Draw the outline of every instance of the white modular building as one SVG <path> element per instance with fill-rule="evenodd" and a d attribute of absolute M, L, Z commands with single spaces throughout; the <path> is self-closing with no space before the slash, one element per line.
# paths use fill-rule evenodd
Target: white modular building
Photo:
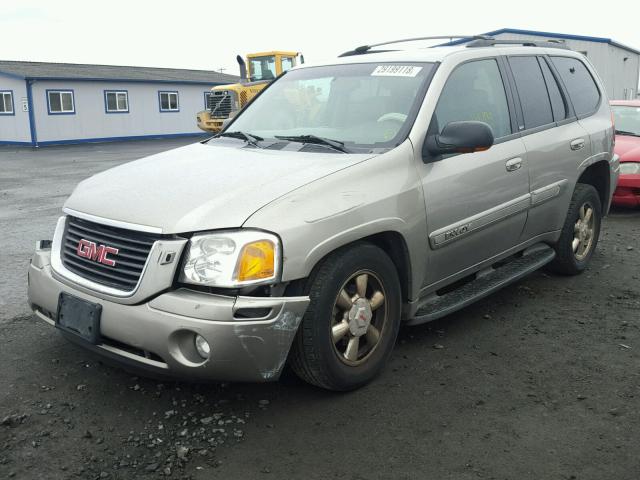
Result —
<path fill-rule="evenodd" d="M 196 113 L 205 109 L 208 94 L 211 86 L 238 82 L 239 77 L 214 71 L 118 66 L 8 61 L 0 61 L 0 145 L 42 146 L 46 145 L 203 135 L 196 125 Z"/>

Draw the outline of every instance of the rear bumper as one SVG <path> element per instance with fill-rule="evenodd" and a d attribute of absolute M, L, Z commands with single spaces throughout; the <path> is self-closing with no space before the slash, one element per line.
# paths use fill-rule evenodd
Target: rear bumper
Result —
<path fill-rule="evenodd" d="M 59 293 L 64 292 L 102 305 L 100 328 L 102 339 L 98 345 L 91 344 L 74 335 L 65 334 L 70 340 L 103 355 L 155 375 L 186 379 L 240 381 L 260 382 L 278 379 L 287 357 L 292 341 L 309 302 L 309 297 L 233 297 L 207 294 L 184 289 L 164 293 L 145 303 L 129 305 L 107 301 L 83 292 L 60 282 L 51 275 L 50 250 L 40 249 L 34 254 L 29 270 L 29 303 L 35 314 L 50 325 L 54 325 Z M 205 361 L 198 355 L 194 345 L 195 333 L 202 335 L 211 345 L 211 357 Z M 252 319 L 251 314 L 260 316 Z"/>
<path fill-rule="evenodd" d="M 640 175 L 620 175 L 618 181 L 616 190 L 614 191 L 612 203 L 617 206 L 636 207 L 640 207 Z"/>

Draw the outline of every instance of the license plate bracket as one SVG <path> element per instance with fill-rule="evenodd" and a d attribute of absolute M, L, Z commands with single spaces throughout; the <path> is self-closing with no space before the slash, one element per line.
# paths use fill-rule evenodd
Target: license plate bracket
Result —
<path fill-rule="evenodd" d="M 93 344 L 100 344 L 100 322 L 102 309 L 102 305 L 90 302 L 67 293 L 61 292 L 59 296 L 57 313 L 56 318 L 56 327 L 66 332 L 76 335 Z"/>

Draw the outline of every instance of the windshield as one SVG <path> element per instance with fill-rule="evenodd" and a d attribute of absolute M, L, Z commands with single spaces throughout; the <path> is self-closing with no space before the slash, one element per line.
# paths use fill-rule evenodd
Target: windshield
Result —
<path fill-rule="evenodd" d="M 229 127 L 228 131 L 240 131 L 267 139 L 282 137 L 316 136 L 341 142 L 351 151 L 359 149 L 391 148 L 402 142 L 407 136 L 425 93 L 433 63 L 398 64 L 377 64 L 355 64 L 313 67 L 290 71 L 269 87 L 238 116 Z"/>
<path fill-rule="evenodd" d="M 616 132 L 623 134 L 631 134 L 640 136 L 640 107 L 634 106 L 613 106 L 612 108 L 614 115 Z"/>
<path fill-rule="evenodd" d="M 255 57 L 249 59 L 250 81 L 274 80 L 276 76 L 275 56 L 265 56 L 263 57 Z"/>

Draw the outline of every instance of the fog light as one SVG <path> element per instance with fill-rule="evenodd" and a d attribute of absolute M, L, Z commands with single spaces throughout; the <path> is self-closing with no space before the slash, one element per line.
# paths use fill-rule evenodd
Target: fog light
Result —
<path fill-rule="evenodd" d="M 204 359 L 208 359 L 210 355 L 210 346 L 206 339 L 200 335 L 196 333 L 194 343 L 195 343 L 195 347 L 199 355 Z"/>

